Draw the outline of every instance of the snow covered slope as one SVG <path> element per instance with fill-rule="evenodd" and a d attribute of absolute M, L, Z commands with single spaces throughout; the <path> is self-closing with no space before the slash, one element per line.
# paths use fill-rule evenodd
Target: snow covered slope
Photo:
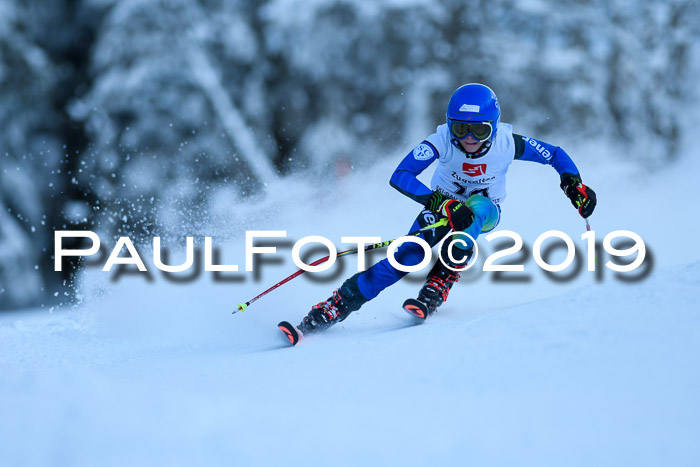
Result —
<path fill-rule="evenodd" d="M 404 298 L 415 295 L 420 283 L 405 279 L 333 329 L 289 349 L 274 325 L 281 319 L 298 320 L 352 272 L 351 260 L 336 277 L 320 282 L 301 277 L 260 300 L 242 314 L 230 315 L 235 304 L 250 298 L 295 269 L 290 261 L 263 266 L 262 277 L 221 285 L 207 277 L 185 284 L 173 284 L 154 273 L 154 282 L 127 275 L 115 284 L 96 268 L 89 270 L 82 285 L 84 303 L 80 308 L 0 315 L 0 454 L 3 465 L 469 465 L 692 466 L 700 462 L 700 371 L 699 252 L 694 242 L 697 219 L 683 217 L 683 203 L 670 202 L 662 189 L 673 179 L 678 199 L 690 199 L 689 175 L 695 164 L 649 176 L 610 161 L 581 167 L 584 178 L 599 194 L 600 205 L 590 222 L 601 235 L 617 229 L 633 230 L 643 236 L 654 256 L 654 270 L 643 282 L 623 283 L 607 271 L 600 282 L 584 271 L 566 283 L 554 283 L 538 271 L 531 259 L 526 265 L 529 282 L 500 282 L 482 274 L 459 283 L 438 315 L 417 327 L 399 307 Z M 284 180 L 261 207 L 239 207 L 228 223 L 197 234 L 221 238 L 226 262 L 243 264 L 243 230 L 285 229 L 291 239 L 313 234 L 339 241 L 341 235 L 378 235 L 389 239 L 407 231 L 417 206 L 389 188 L 387 180 L 395 163 L 390 161 L 331 186 L 303 188 L 301 180 Z M 517 162 L 512 169 L 502 228 L 517 231 L 530 243 L 546 229 L 563 230 L 577 241 L 585 227 L 558 189 L 556 174 L 549 168 Z M 379 197 L 396 207 L 390 213 L 375 206 Z M 652 212 L 664 212 L 663 223 L 652 221 Z M 649 193 L 640 204 L 639 185 Z M 280 249 L 280 257 L 289 257 L 290 249 Z"/>

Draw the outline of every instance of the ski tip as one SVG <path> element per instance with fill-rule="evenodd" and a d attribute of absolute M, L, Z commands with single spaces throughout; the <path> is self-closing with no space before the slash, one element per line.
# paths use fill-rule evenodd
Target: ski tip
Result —
<path fill-rule="evenodd" d="M 302 335 L 297 328 L 287 321 L 283 321 L 278 324 L 278 328 L 282 331 L 292 345 L 296 345 L 299 341 Z"/>
<path fill-rule="evenodd" d="M 415 299 L 407 299 L 403 305 L 404 310 L 409 313 L 421 319 L 425 319 L 428 314 L 428 310 L 424 304 Z"/>

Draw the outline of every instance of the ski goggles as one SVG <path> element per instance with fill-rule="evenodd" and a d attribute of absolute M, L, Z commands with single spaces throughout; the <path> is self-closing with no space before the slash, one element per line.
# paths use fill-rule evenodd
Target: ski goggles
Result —
<path fill-rule="evenodd" d="M 461 140 L 465 138 L 470 134 L 479 142 L 486 141 L 491 137 L 493 129 L 490 122 L 482 122 L 470 123 L 459 121 L 450 121 L 450 132 L 456 139 Z"/>

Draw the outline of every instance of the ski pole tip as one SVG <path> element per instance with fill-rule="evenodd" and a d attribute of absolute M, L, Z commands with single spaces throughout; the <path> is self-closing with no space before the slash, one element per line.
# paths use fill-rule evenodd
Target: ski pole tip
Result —
<path fill-rule="evenodd" d="M 236 311 L 235 309 L 233 313 L 234 314 L 240 311 L 241 312 L 242 312 L 246 309 L 248 305 L 244 303 L 237 305 Z"/>

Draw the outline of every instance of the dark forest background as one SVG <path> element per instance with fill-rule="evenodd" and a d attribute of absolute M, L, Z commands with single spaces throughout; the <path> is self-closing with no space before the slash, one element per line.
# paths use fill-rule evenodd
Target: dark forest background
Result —
<path fill-rule="evenodd" d="M 377 160 L 411 148 L 444 120 L 445 105 L 452 91 L 462 83 L 478 81 L 493 87 L 502 102 L 503 120 L 517 125 L 520 132 L 556 142 L 594 139 L 620 149 L 620 156 L 647 164 L 675 161 L 684 137 L 692 129 L 698 97 L 699 2 L 688 0 L 652 0 L 645 2 L 589 0 L 482 0 L 472 1 L 228 0 L 0 0 L 0 309 L 33 306 L 64 291 L 72 276 L 52 273 L 53 230 L 94 230 L 104 237 L 165 235 L 175 226 L 197 229 L 211 221 L 215 204 L 225 199 L 234 217 L 236 206 L 263 198 L 266 186 L 291 175 L 331 182 L 351 168 L 364 168 Z"/>

